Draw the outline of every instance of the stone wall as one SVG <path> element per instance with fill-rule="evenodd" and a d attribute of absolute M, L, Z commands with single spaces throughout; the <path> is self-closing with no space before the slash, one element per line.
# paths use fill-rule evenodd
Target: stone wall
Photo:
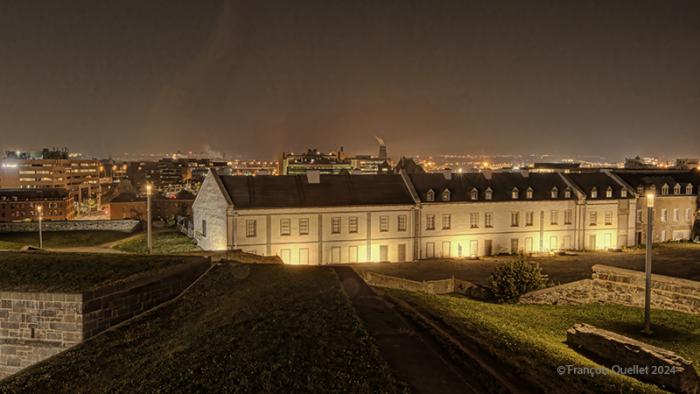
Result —
<path fill-rule="evenodd" d="M 0 292 L 0 379 L 5 377 L 81 342 L 83 338 L 81 309 L 82 305 L 82 294 Z"/>
<path fill-rule="evenodd" d="M 528 293 L 521 297 L 520 302 L 530 304 L 576 304 L 596 302 L 636 306 L 644 306 L 645 284 L 645 276 L 644 272 L 630 270 L 602 265 L 593 265 L 592 279 L 583 280 Z M 674 310 L 694 314 L 700 314 L 700 282 L 655 274 L 652 277 L 652 291 L 651 304 L 652 308 Z"/>
<path fill-rule="evenodd" d="M 77 294 L 0 292 L 0 379 L 67 349 L 100 332 L 177 296 L 209 267 L 209 262 L 203 259 L 199 261 L 177 265 L 158 271 L 135 275 L 118 282 Z"/>
<path fill-rule="evenodd" d="M 441 280 L 425 281 L 416 281 L 370 272 L 362 273 L 364 281 L 371 286 L 390 288 L 418 292 L 422 292 L 430 294 L 445 294 L 454 293 L 467 294 L 470 288 L 474 286 L 472 283 L 453 278 Z"/>
<path fill-rule="evenodd" d="M 115 231 L 129 233 L 136 231 L 140 226 L 140 221 L 136 220 L 79 220 L 74 221 L 46 221 L 42 223 L 42 231 L 51 232 L 74 231 Z M 34 222 L 19 222 L 17 223 L 0 223 L 0 233 L 33 232 L 38 231 L 38 223 Z"/>

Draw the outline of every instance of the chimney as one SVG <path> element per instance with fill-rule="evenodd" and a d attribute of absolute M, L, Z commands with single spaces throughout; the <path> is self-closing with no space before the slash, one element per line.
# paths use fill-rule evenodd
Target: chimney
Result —
<path fill-rule="evenodd" d="M 307 180 L 309 184 L 319 184 L 320 182 L 320 172 L 317 170 L 311 170 L 306 172 Z"/>
<path fill-rule="evenodd" d="M 452 172 L 451 169 L 444 169 L 442 172 L 442 173 L 446 180 L 451 180 L 452 176 Z"/>
<path fill-rule="evenodd" d="M 525 169 L 521 169 L 521 175 L 525 178 L 529 177 L 529 170 Z"/>
<path fill-rule="evenodd" d="M 491 180 L 492 178 L 493 170 L 489 168 L 486 168 L 482 170 L 482 172 L 486 180 Z"/>

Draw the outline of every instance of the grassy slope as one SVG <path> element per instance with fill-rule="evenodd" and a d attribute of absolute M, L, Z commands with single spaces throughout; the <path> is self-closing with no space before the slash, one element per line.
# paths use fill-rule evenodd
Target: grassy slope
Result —
<path fill-rule="evenodd" d="M 312 267 L 219 265 L 180 300 L 125 326 L 100 336 L 0 383 L 0 392 L 159 392 L 180 393 L 203 392 L 394 392 L 395 386 L 387 368 L 342 292 L 334 272 L 329 269 Z"/>
<path fill-rule="evenodd" d="M 155 270 L 196 258 L 164 256 L 137 256 L 110 254 L 43 253 L 35 252 L 29 253 L 7 252 L 0 252 L 0 290 L 7 291 L 24 291 L 71 292 L 88 289 L 97 285 L 125 278 L 131 275 L 151 270 Z"/>
<path fill-rule="evenodd" d="M 480 346 L 529 381 L 537 383 L 544 391 L 554 392 L 563 387 L 568 387 L 567 392 L 626 392 L 655 391 L 655 387 L 643 384 L 635 380 L 618 375 L 598 376 L 593 377 L 570 375 L 559 376 L 555 371 L 558 365 L 598 366 L 593 362 L 573 351 L 565 344 L 566 330 L 576 323 L 586 323 L 626 335 L 648 343 L 666 348 L 694 361 L 700 361 L 700 317 L 676 312 L 654 310 L 652 314 L 653 328 L 656 334 L 649 339 L 639 332 L 643 315 L 641 309 L 614 305 L 550 306 L 546 305 L 499 305 L 480 302 L 457 296 L 435 296 L 391 290 L 390 293 L 411 302 L 441 318 L 465 337 L 474 339 Z"/>
<path fill-rule="evenodd" d="M 153 233 L 153 253 L 158 254 L 170 254 L 196 252 L 200 250 L 192 240 L 183 234 L 176 231 L 169 231 L 165 232 Z M 145 233 L 131 239 L 126 241 L 115 246 L 115 249 L 131 253 L 147 253 L 147 242 Z"/>
<path fill-rule="evenodd" d="M 70 232 L 43 232 L 43 242 L 45 248 L 58 248 L 77 247 L 94 246 L 122 239 L 130 236 L 131 234 L 122 232 L 110 231 L 74 231 Z M 30 233 L 4 233 L 0 234 L 0 250 L 16 250 L 26 245 L 39 246 L 38 232 L 32 232 Z"/>

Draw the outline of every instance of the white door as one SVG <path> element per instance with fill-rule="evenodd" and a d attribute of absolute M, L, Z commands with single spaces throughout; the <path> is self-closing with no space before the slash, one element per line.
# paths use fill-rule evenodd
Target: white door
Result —
<path fill-rule="evenodd" d="M 533 251 L 533 240 L 531 237 L 527 237 L 526 239 L 525 237 L 525 252 L 528 253 L 532 253 Z"/>
<path fill-rule="evenodd" d="M 280 256 L 282 260 L 285 264 L 291 264 L 291 250 L 289 249 L 281 249 L 280 252 Z"/>
<path fill-rule="evenodd" d="M 429 242 L 427 243 L 426 244 L 426 258 L 434 258 L 435 256 L 435 246 L 433 242 Z"/>
<path fill-rule="evenodd" d="M 470 256 L 475 257 L 479 255 L 478 252 L 478 241 L 476 240 L 471 240 L 470 243 Z"/>
<path fill-rule="evenodd" d="M 350 263 L 354 263 L 358 262 L 358 247 L 356 246 L 350 246 L 348 249 L 348 260 Z"/>
<path fill-rule="evenodd" d="M 550 236 L 549 246 L 549 250 L 552 251 L 554 251 L 559 250 L 558 239 L 558 237 L 556 236 Z"/>
<path fill-rule="evenodd" d="M 308 265 L 309 263 L 309 249 L 307 248 L 303 248 L 299 249 L 299 264 L 304 264 Z"/>
<path fill-rule="evenodd" d="M 334 264 L 341 263 L 341 258 L 340 256 L 341 252 L 341 248 L 339 247 L 332 247 L 331 250 L 331 260 L 330 262 Z"/>
<path fill-rule="evenodd" d="M 449 241 L 443 241 L 442 244 L 442 257 L 450 257 L 451 255 L 451 242 Z"/>
<path fill-rule="evenodd" d="M 567 249 L 572 249 L 571 242 L 571 237 L 567 235 L 567 236 L 564 237 L 564 243 L 563 248 L 569 250 Z"/>
<path fill-rule="evenodd" d="M 604 236 L 604 247 L 605 249 L 609 249 L 613 247 L 612 244 L 612 234 L 608 233 L 605 233 Z"/>

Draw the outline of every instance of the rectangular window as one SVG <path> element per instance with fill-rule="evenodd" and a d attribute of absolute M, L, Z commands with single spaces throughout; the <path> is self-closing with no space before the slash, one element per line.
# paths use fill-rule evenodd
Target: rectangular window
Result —
<path fill-rule="evenodd" d="M 249 238 L 256 237 L 257 231 L 257 224 L 256 220 L 252 219 L 248 219 L 247 221 L 246 219 L 246 237 Z"/>
<path fill-rule="evenodd" d="M 527 212 L 526 213 L 526 226 L 532 226 L 534 222 L 534 212 L 530 211 L 529 211 Z"/>
<path fill-rule="evenodd" d="M 280 236 L 290 236 L 291 234 L 291 219 L 281 219 L 280 222 Z"/>
<path fill-rule="evenodd" d="M 331 230 L 332 234 L 340 234 L 341 226 L 341 218 L 339 217 L 332 217 L 331 220 Z"/>
<path fill-rule="evenodd" d="M 606 211 L 605 214 L 605 225 L 612 225 L 613 219 L 613 212 L 611 211 Z"/>
<path fill-rule="evenodd" d="M 398 231 L 402 232 L 407 230 L 407 216 L 405 215 L 399 215 L 398 217 L 398 221 L 397 225 Z"/>
<path fill-rule="evenodd" d="M 644 212 L 640 209 L 639 208 L 636 212 L 636 222 L 638 223 L 642 223 L 642 212 Z"/>
<path fill-rule="evenodd" d="M 426 215 L 426 230 L 435 230 L 435 216 L 433 215 Z"/>
<path fill-rule="evenodd" d="M 449 214 L 443 214 L 442 217 L 442 228 L 443 230 L 452 228 L 451 227 L 451 215 Z"/>
<path fill-rule="evenodd" d="M 690 221 L 691 219 L 691 214 L 690 214 L 691 212 L 690 208 L 686 208 L 685 213 L 685 219 L 686 221 Z"/>
<path fill-rule="evenodd" d="M 564 220 L 565 224 L 571 224 L 572 222 L 572 211 L 571 209 L 567 209 L 564 211 L 565 217 L 564 215 Z"/>
<path fill-rule="evenodd" d="M 479 226 L 479 213 L 470 213 L 470 228 L 478 228 Z"/>
<path fill-rule="evenodd" d="M 492 228 L 493 226 L 493 213 L 489 212 L 485 213 L 485 227 L 488 228 Z"/>
<path fill-rule="evenodd" d="M 205 237 L 207 236 L 207 233 L 206 220 L 202 220 L 202 236 Z"/>
<path fill-rule="evenodd" d="M 679 222 L 680 220 L 680 212 L 678 208 L 675 208 L 673 212 L 673 218 L 674 222 Z"/>
<path fill-rule="evenodd" d="M 553 225 L 557 225 L 558 223 L 558 211 L 556 210 L 552 210 L 550 213 L 550 224 Z"/>
<path fill-rule="evenodd" d="M 380 232 L 388 232 L 389 230 L 389 216 L 383 215 L 385 216 L 380 216 L 380 220 L 379 227 Z"/>
<path fill-rule="evenodd" d="M 663 208 L 665 209 L 661 209 L 661 216 L 660 218 L 661 222 L 666 222 L 667 220 L 667 209 Z"/>
<path fill-rule="evenodd" d="M 597 225 L 597 212 L 595 211 L 591 211 L 590 214 L 589 219 L 590 217 L 590 226 L 594 226 Z"/>
<path fill-rule="evenodd" d="M 309 233 L 309 219 L 307 218 L 300 218 L 299 221 L 299 235 L 308 235 Z"/>
<path fill-rule="evenodd" d="M 359 220 L 357 216 L 353 216 L 349 218 L 348 225 L 348 229 L 349 233 L 357 233 L 358 231 L 358 220 Z"/>
<path fill-rule="evenodd" d="M 512 212 L 511 215 L 511 225 L 512 227 L 516 227 L 519 226 L 519 212 Z"/>

